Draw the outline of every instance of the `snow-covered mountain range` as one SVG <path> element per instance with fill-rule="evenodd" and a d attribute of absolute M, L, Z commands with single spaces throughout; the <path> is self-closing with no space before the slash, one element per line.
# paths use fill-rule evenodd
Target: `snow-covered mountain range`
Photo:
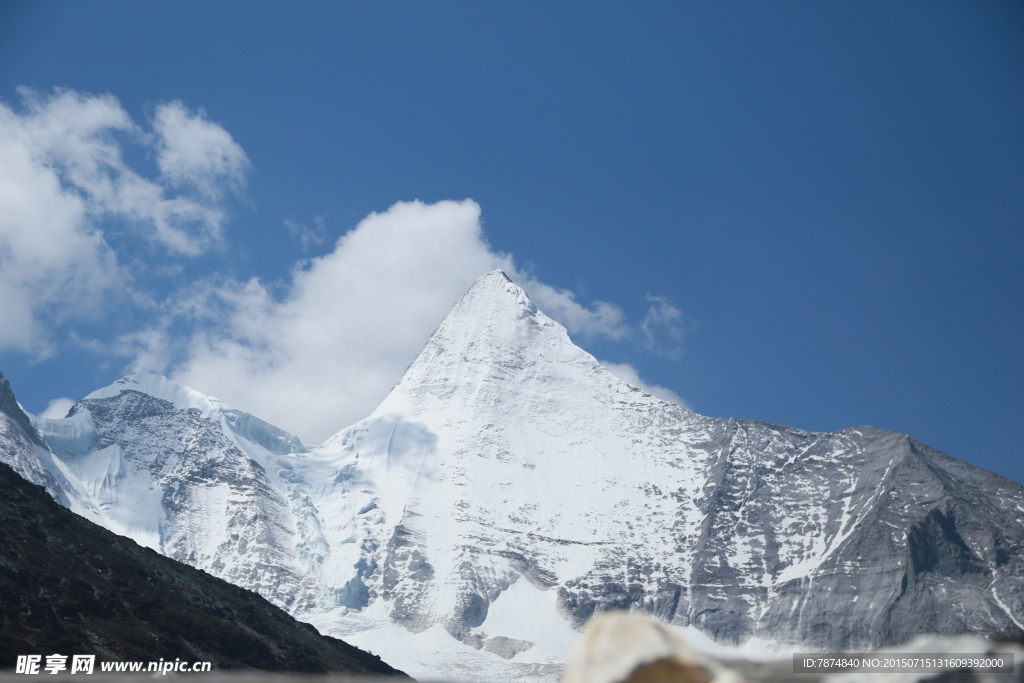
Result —
<path fill-rule="evenodd" d="M 760 422 L 705 417 L 653 397 L 619 380 L 571 342 L 564 328 L 537 310 L 522 290 L 497 270 L 479 279 L 455 305 L 387 398 L 371 415 L 315 448 L 255 417 L 158 375 L 129 376 L 82 399 L 64 419 L 28 418 L 0 385 L 0 458 L 76 512 L 158 551 L 255 591 L 321 629 L 380 655 L 389 663 L 418 677 L 489 680 L 554 678 L 578 629 L 596 609 L 643 608 L 708 645 L 841 651 L 897 643 L 924 632 L 1024 635 L 1024 487 L 936 451 L 901 434 L 861 426 L 834 433 L 812 433 Z"/>

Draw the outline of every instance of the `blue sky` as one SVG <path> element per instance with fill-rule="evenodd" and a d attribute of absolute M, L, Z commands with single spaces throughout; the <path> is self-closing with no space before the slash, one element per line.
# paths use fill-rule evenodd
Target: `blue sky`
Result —
<path fill-rule="evenodd" d="M 504 267 L 597 358 L 675 394 L 697 411 L 828 431 L 861 424 L 901 431 L 964 460 L 1024 482 L 1024 459 L 1018 437 L 1024 398 L 1024 14 L 1019 2 L 485 3 L 5 3 L 0 6 L 0 105 L 0 280 L 0 365 L 25 407 L 39 413 L 56 397 L 78 398 L 133 369 L 158 369 L 316 441 L 373 409 L 462 289 L 486 268 Z"/>

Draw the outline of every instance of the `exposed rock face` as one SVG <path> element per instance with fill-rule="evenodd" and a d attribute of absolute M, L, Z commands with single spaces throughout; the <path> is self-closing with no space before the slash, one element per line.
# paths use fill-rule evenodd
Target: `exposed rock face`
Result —
<path fill-rule="evenodd" d="M 19 406 L 8 381 L 6 377 L 0 371 L 0 414 L 6 415 L 7 420 L 13 423 L 13 426 L 19 428 L 29 442 L 41 447 L 45 448 L 45 444 L 32 425 L 29 417 Z"/>
<path fill-rule="evenodd" d="M 6 465 L 0 464 L 0 665 L 0 669 L 13 669 L 18 654 L 95 654 L 98 661 L 152 661 L 161 660 L 210 661 L 215 668 L 402 675 L 377 658 L 336 639 L 322 636 L 310 625 L 299 622 L 254 593 L 167 558 L 81 518 L 55 503 L 42 488 L 27 482 Z"/>
<path fill-rule="evenodd" d="M 58 482 L 59 468 L 55 465 L 51 451 L 31 423 L 29 417 L 20 407 L 5 376 L 0 371 L 0 461 L 11 466 L 23 477 L 29 481 L 44 486 L 53 497 L 64 505 L 69 505 L 70 501 L 64 492 L 70 485 L 65 481 Z"/>
<path fill-rule="evenodd" d="M 553 677 L 581 625 L 598 610 L 642 608 L 673 626 L 697 629 L 721 644 L 738 645 L 756 639 L 812 650 L 861 649 L 902 642 L 920 633 L 1024 634 L 1024 487 L 946 456 L 903 435 L 862 426 L 824 435 L 748 420 L 708 418 L 649 396 L 610 375 L 499 271 L 483 277 L 461 298 L 375 413 L 308 452 L 295 438 L 186 387 L 155 376 L 130 377 L 88 396 L 65 420 L 35 420 L 38 431 L 60 456 L 53 460 L 71 507 L 160 551 L 253 589 L 326 631 L 368 646 L 415 675 L 438 678 Z"/>
<path fill-rule="evenodd" d="M 75 406 L 71 420 L 78 418 L 84 425 L 72 448 L 54 437 L 53 444 L 65 456 L 64 462 L 84 482 L 96 521 L 135 538 L 173 559 L 214 571 L 220 577 L 258 592 L 286 609 L 297 609 L 295 602 L 309 592 L 295 555 L 294 525 L 287 502 L 268 479 L 264 466 L 240 448 L 244 437 L 231 431 L 227 417 L 235 417 L 234 424 L 248 425 L 254 418 L 238 411 L 222 411 L 218 405 L 204 406 L 196 399 L 182 406 L 135 389 L 127 382 L 116 395 L 88 398 Z M 289 435 L 282 439 L 263 438 L 264 444 L 249 442 L 250 449 L 272 455 L 266 444 L 280 451 L 300 442 Z"/>

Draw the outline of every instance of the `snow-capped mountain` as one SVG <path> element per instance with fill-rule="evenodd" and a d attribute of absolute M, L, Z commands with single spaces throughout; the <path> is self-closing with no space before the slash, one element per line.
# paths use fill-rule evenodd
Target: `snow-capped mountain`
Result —
<path fill-rule="evenodd" d="M 79 513 L 173 557 L 259 592 L 304 620 L 373 652 L 416 677 L 553 678 L 578 628 L 596 610 L 637 607 L 710 642 L 752 648 L 761 642 L 827 651 L 899 643 L 921 632 L 1024 634 L 1024 488 L 897 434 L 862 426 L 824 435 L 753 421 L 709 418 L 654 398 L 616 378 L 570 341 L 565 329 L 536 309 L 520 288 L 498 270 L 483 277 L 460 299 L 384 402 L 368 417 L 313 449 L 260 420 L 159 376 L 130 376 L 83 399 L 66 419 L 32 421 L 42 439 L 19 457 L 52 476 L 51 490 Z"/>
<path fill-rule="evenodd" d="M 276 457 L 308 450 L 297 438 L 243 412 L 231 409 L 191 388 L 158 375 L 130 376 L 85 397 L 62 419 L 33 418 L 33 426 L 54 451 L 72 509 L 88 519 L 177 560 L 202 568 L 224 579 L 256 591 L 286 609 L 297 611 L 312 588 L 304 560 L 292 508 L 299 504 L 287 498 L 287 490 L 266 473 Z"/>

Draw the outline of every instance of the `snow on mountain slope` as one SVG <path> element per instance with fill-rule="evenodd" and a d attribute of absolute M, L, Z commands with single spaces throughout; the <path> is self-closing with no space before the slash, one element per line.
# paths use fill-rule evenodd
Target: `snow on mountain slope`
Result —
<path fill-rule="evenodd" d="M 29 417 L 17 402 L 6 377 L 0 372 L 0 461 L 10 466 L 21 476 L 32 483 L 44 486 L 51 496 L 63 505 L 70 506 L 70 501 L 65 493 L 67 485 L 54 461 L 52 452 L 32 425 Z"/>
<path fill-rule="evenodd" d="M 343 476 L 323 501 L 360 549 L 359 592 L 385 620 L 415 634 L 441 627 L 468 646 L 509 658 L 508 673 L 558 661 L 543 652 L 559 619 L 577 628 L 597 609 L 642 608 L 679 627 L 696 627 L 722 644 L 739 645 L 754 639 L 826 649 L 856 648 L 898 642 L 924 631 L 1004 633 L 1019 631 L 1022 597 L 1004 611 L 1000 596 L 1024 596 L 1024 563 L 1018 550 L 1024 540 L 1024 490 L 1012 482 L 951 459 L 902 435 L 865 427 L 820 435 L 757 422 L 707 418 L 649 396 L 616 379 L 570 341 L 563 328 L 538 311 L 519 288 L 497 271 L 480 279 L 456 305 L 390 395 L 369 418 L 339 433 L 317 451 L 337 457 Z M 506 591 L 528 584 L 547 599 L 546 618 L 514 631 L 490 614 L 509 601 Z M 400 642 L 392 655 L 408 657 L 409 645 Z"/>
<path fill-rule="evenodd" d="M 297 538 L 295 512 L 304 502 L 287 498 L 288 490 L 268 469 L 276 471 L 276 458 L 307 451 L 298 439 L 243 412 L 230 408 L 186 386 L 154 374 L 125 377 L 113 385 L 88 395 L 63 419 L 34 418 L 33 425 L 54 450 L 68 483 L 67 494 L 74 510 L 113 531 L 129 537 L 168 556 L 206 570 L 222 578 L 257 591 L 283 607 L 295 609 L 310 592 L 307 562 Z"/>
<path fill-rule="evenodd" d="M 373 651 L 413 676 L 462 680 L 554 679 L 576 631 L 595 609 L 642 608 L 677 628 L 699 631 L 720 644 L 834 650 L 899 643 L 919 633 L 1024 633 L 1024 487 L 950 458 L 900 434 L 862 427 L 825 435 L 751 421 L 704 417 L 646 394 L 616 378 L 570 341 L 565 329 L 536 309 L 520 288 L 498 270 L 483 277 L 460 299 L 384 402 L 370 416 L 311 450 L 283 431 L 160 376 L 132 376 L 87 397 L 63 420 L 35 420 L 35 426 L 59 457 L 54 460 L 71 507 L 168 555 L 255 590 L 326 632 Z"/>

